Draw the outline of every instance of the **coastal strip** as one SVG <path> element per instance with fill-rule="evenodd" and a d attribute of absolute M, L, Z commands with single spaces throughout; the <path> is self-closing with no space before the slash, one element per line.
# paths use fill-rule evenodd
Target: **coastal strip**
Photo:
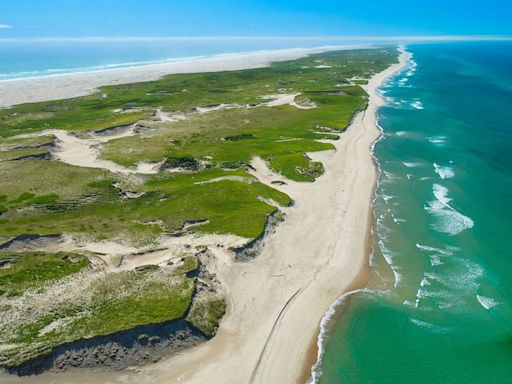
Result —
<path fill-rule="evenodd" d="M 267 239 L 264 249 L 258 258 L 224 272 L 223 279 L 229 289 L 228 312 L 216 337 L 208 342 L 174 358 L 143 369 L 137 380 L 196 383 L 212 382 L 219 383 L 237 382 L 242 383 L 296 383 L 303 379 L 303 368 L 311 359 L 311 344 L 316 342 L 320 322 L 330 305 L 342 294 L 361 287 L 366 283 L 368 275 L 368 247 L 372 209 L 371 205 L 377 176 L 376 166 L 369 150 L 380 135 L 376 122 L 376 110 L 385 103 L 376 91 L 387 78 L 406 66 L 409 55 L 402 51 L 398 63 L 373 77 L 365 88 L 370 96 L 368 108 L 356 116 L 350 126 L 335 143 L 337 150 L 311 154 L 314 160 L 324 162 L 326 173 L 312 184 L 290 182 L 278 187 L 294 199 L 296 205 L 287 211 L 287 220 Z M 260 180 L 270 179 L 271 170 L 256 167 Z"/>
<path fill-rule="evenodd" d="M 197 73 L 238 70 L 260 68 L 268 66 L 273 62 L 292 60 L 311 54 L 335 50 L 361 48 L 361 46 L 338 46 L 333 47 L 303 48 L 285 49 L 251 52 L 228 55 L 220 55 L 181 60 L 177 59 L 172 61 L 161 63 L 122 68 L 104 69 L 91 71 L 26 78 L 14 79 L 0 81 L 0 108 L 25 103 L 64 99 L 88 95 L 96 91 L 99 87 L 103 86 L 143 82 L 156 80 L 166 75 L 173 74 Z"/>
<path fill-rule="evenodd" d="M 374 76 L 365 87 L 365 91 L 369 94 L 369 101 L 366 113 L 361 122 L 363 126 L 370 131 L 373 130 L 376 135 L 370 146 L 370 152 L 375 170 L 378 170 L 377 160 L 373 155 L 373 149 L 375 145 L 380 139 L 383 133 L 378 123 L 377 118 L 378 109 L 384 105 L 386 102 L 378 90 L 384 83 L 388 79 L 405 69 L 412 57 L 411 53 L 406 51 L 403 46 L 399 46 L 400 52 L 399 63 L 391 66 L 384 71 Z M 320 328 L 315 345 L 312 345 L 311 350 L 310 363 L 306 364 L 300 383 L 314 384 L 318 384 L 321 374 L 325 339 L 326 335 L 329 331 L 332 321 L 341 315 L 337 312 L 337 308 L 344 303 L 349 296 L 358 291 L 363 290 L 366 283 L 370 265 L 366 264 L 364 273 L 365 279 L 360 281 L 359 284 L 355 283 L 353 289 L 349 289 L 335 300 L 331 304 L 321 321 Z M 372 253 L 372 241 L 373 211 L 369 212 L 366 253 L 367 257 Z M 374 200 L 377 184 L 377 179 L 375 178 L 373 191 L 371 197 L 372 205 Z"/>

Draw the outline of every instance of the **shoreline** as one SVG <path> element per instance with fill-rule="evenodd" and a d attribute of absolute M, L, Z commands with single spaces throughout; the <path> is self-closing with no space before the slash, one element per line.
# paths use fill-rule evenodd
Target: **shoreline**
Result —
<path fill-rule="evenodd" d="M 366 111 L 356 114 L 349 128 L 334 143 L 336 150 L 309 154 L 313 159 L 324 163 L 326 171 L 315 183 L 300 183 L 287 180 L 287 185 L 272 186 L 290 195 L 297 204 L 286 209 L 287 220 L 268 237 L 262 252 L 257 258 L 245 263 L 236 263 L 227 258 L 217 258 L 216 271 L 226 287 L 228 308 L 217 336 L 209 341 L 175 356 L 146 367 L 137 367 L 119 372 L 97 372 L 69 371 L 65 378 L 68 383 L 102 382 L 117 383 L 145 383 L 162 382 L 199 383 L 210 382 L 271 383 L 276 382 L 289 383 L 300 382 L 304 377 L 304 368 L 309 369 L 318 335 L 319 324 L 331 304 L 343 294 L 365 284 L 368 271 L 368 248 L 371 239 L 372 205 L 377 177 L 376 165 L 371 154 L 371 147 L 381 134 L 377 128 L 375 112 L 381 100 L 376 91 L 383 81 L 401 69 L 406 61 L 406 54 L 401 53 L 400 62 L 373 77 L 366 87 L 370 98 Z M 263 183 L 282 178 L 269 170 L 263 161 L 254 160 L 254 173 Z M 15 382 L 52 383 L 63 379 L 62 373 L 47 373 Z"/>
<path fill-rule="evenodd" d="M 378 185 L 378 175 L 380 171 L 377 159 L 374 155 L 374 146 L 381 140 L 384 133 L 378 122 L 378 110 L 385 104 L 385 100 L 378 90 L 387 80 L 405 69 L 411 57 L 410 53 L 406 51 L 404 47 L 400 45 L 399 50 L 400 50 L 399 63 L 392 65 L 384 71 L 374 76 L 364 88 L 369 95 L 370 101 L 374 102 L 370 109 L 370 102 L 365 112 L 369 112 L 374 121 L 374 127 L 379 132 L 377 136 L 370 146 L 370 153 L 373 165 L 377 173 L 371 197 L 371 209 L 369 213 L 367 237 L 366 241 L 367 247 L 367 262 L 362 270 L 359 282 L 354 281 L 354 288 L 348 290 L 335 300 L 329 308 L 333 310 L 332 314 L 326 313 L 322 319 L 326 324 L 326 328 L 318 330 L 316 339 L 312 341 L 311 354 L 305 367 L 301 378 L 297 383 L 317 384 L 322 375 L 315 377 L 315 370 L 322 368 L 322 362 L 324 350 L 320 348 L 324 341 L 322 339 L 323 335 L 328 332 L 328 328 L 332 326 L 333 317 L 340 317 L 344 315 L 336 309 L 351 295 L 363 289 L 367 284 L 371 277 L 371 268 L 369 264 L 369 259 L 373 250 L 373 246 L 372 241 L 373 237 L 374 215 L 373 205 L 375 201 Z"/>
<path fill-rule="evenodd" d="M 208 56 L 202 56 L 178 58 L 156 63 L 151 63 L 134 66 L 99 69 L 88 71 L 81 71 L 25 78 L 7 79 L 0 81 L 0 109 L 23 103 L 57 100 L 83 96 L 93 93 L 103 86 L 152 81 L 171 74 L 199 73 L 251 69 L 260 68 L 268 66 L 273 62 L 292 60 L 312 54 L 335 50 L 361 49 L 367 47 L 363 45 L 345 45 L 343 46 L 328 46 L 308 48 L 297 48 L 227 53 Z"/>

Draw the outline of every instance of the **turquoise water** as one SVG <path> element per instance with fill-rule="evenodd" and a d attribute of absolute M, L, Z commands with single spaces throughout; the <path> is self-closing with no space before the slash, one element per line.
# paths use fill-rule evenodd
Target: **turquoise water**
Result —
<path fill-rule="evenodd" d="M 151 63 L 187 58 L 266 50 L 340 45 L 344 46 L 356 44 L 368 44 L 372 42 L 366 39 L 351 40 L 314 38 L 316 39 L 256 38 L 218 38 L 170 39 L 139 40 L 135 39 L 129 40 L 16 40 L 0 39 L 0 81 L 4 80 L 27 77 L 52 75 L 82 71 L 136 66 Z"/>
<path fill-rule="evenodd" d="M 368 287 L 346 298 L 340 306 L 341 316 L 332 326 L 326 342 L 320 384 L 347 383 L 512 383 L 512 254 L 508 242 L 512 226 L 512 43 L 458 43 L 408 47 L 413 54 L 412 65 L 381 88 L 389 103 L 378 112 L 384 135 L 374 150 L 381 170 L 375 205 L 374 252 L 371 261 L 373 276 Z"/>

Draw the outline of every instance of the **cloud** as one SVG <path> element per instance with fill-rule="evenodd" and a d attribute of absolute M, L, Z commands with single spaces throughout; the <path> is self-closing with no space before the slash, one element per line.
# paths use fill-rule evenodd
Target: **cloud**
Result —
<path fill-rule="evenodd" d="M 12 26 L 7 24 L 0 24 L 0 29 L 7 29 L 12 28 Z"/>

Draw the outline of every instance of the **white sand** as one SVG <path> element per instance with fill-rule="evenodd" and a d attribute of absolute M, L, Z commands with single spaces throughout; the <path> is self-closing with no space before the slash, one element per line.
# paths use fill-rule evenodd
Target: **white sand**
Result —
<path fill-rule="evenodd" d="M 366 87 L 370 97 L 368 109 L 356 116 L 351 126 L 338 141 L 332 141 L 337 150 L 310 154 L 313 159 L 324 162 L 326 172 L 314 183 L 298 183 L 286 180 L 287 185 L 272 185 L 288 194 L 295 200 L 295 206 L 286 209 L 287 219 L 267 240 L 262 253 L 251 262 L 235 263 L 223 253 L 216 252 L 216 271 L 228 293 L 228 309 L 215 338 L 181 354 L 146 367 L 115 373 L 67 373 L 64 380 L 68 383 L 100 382 L 105 383 L 296 383 L 304 380 L 304 368 L 309 369 L 321 319 L 331 303 L 344 293 L 365 283 L 368 265 L 369 230 L 371 222 L 371 202 L 377 175 L 370 148 L 379 135 L 376 123 L 376 109 L 384 103 L 375 91 L 387 77 L 404 67 L 408 56 L 402 52 L 399 63 L 374 76 Z M 264 183 L 283 179 L 271 172 L 263 161 L 254 159 L 255 175 Z M 64 376 L 47 373 L 34 379 L 38 383 L 59 382 Z"/>
<path fill-rule="evenodd" d="M 295 98 L 302 93 L 294 93 L 292 94 L 282 94 L 266 95 L 261 97 L 264 99 L 271 99 L 271 101 L 259 105 L 257 106 L 263 105 L 268 107 L 272 107 L 284 105 L 290 105 L 295 107 L 299 109 L 309 109 L 317 107 L 315 103 L 310 102 L 302 104 L 295 103 Z"/>
<path fill-rule="evenodd" d="M 56 156 L 58 160 L 68 164 L 82 167 L 99 168 L 125 174 L 135 173 L 144 174 L 152 174 L 157 173 L 161 164 L 159 163 L 139 163 L 136 168 L 128 168 L 109 160 L 102 159 L 99 155 L 99 145 L 107 142 L 113 140 L 135 135 L 135 124 L 131 127 L 122 133 L 110 135 L 98 135 L 92 134 L 87 138 L 81 138 L 71 133 L 64 130 L 52 130 L 43 132 L 42 134 L 53 134 L 59 141 L 58 149 L 51 152 Z"/>
<path fill-rule="evenodd" d="M 273 62 L 297 59 L 308 54 L 318 53 L 334 49 L 334 47 L 326 47 L 322 48 L 308 48 L 286 49 L 245 53 L 233 55 L 225 55 L 203 58 L 172 61 L 164 63 L 154 64 L 137 67 L 104 70 L 40 77 L 0 81 L 0 108 L 21 103 L 60 99 L 81 96 L 93 93 L 99 86 L 121 84 L 155 80 L 167 74 L 180 73 L 193 73 L 223 71 L 265 67 Z M 360 46 L 340 46 L 335 49 L 348 49 L 360 48 Z"/>

